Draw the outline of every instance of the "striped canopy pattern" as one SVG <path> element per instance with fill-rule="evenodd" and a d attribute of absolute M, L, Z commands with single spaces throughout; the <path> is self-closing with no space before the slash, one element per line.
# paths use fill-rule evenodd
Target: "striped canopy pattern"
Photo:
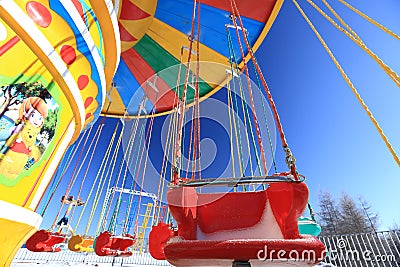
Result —
<path fill-rule="evenodd" d="M 132 0 L 121 0 L 114 3 L 119 6 L 118 14 L 122 52 L 119 65 L 113 80 L 114 85 L 110 90 L 102 111 L 102 115 L 111 116 L 138 115 L 140 103 L 144 103 L 145 114 L 165 114 L 172 110 L 182 96 L 183 86 L 177 86 L 180 59 L 187 62 L 188 54 L 189 38 L 193 22 L 195 26 L 194 36 L 197 36 L 198 11 L 193 21 L 193 8 L 194 4 L 192 0 L 150 0 L 146 1 Z M 200 7 L 200 46 L 199 51 L 200 61 L 219 63 L 222 67 L 201 68 L 199 78 L 199 91 L 200 97 L 207 97 L 223 86 L 226 79 L 226 71 L 230 66 L 229 60 L 233 55 L 240 67 L 243 60 L 236 32 L 231 19 L 231 0 L 202 0 L 198 3 Z M 257 49 L 265 37 L 275 18 L 284 0 L 236 0 L 237 5 L 253 51 Z M 194 96 L 194 89 L 189 87 L 186 98 L 189 102 Z M 229 48 L 227 30 L 232 39 L 233 50 Z M 183 79 L 186 67 L 182 66 L 180 79 Z M 243 43 L 245 55 L 250 56 Z M 197 56 L 192 52 L 192 62 Z M 193 43 L 193 51 L 197 44 Z M 195 70 L 192 63 L 191 71 Z"/>

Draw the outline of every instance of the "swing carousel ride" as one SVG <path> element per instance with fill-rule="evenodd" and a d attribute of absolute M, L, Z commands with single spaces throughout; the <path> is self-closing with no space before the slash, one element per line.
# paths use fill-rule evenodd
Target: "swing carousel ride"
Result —
<path fill-rule="evenodd" d="M 0 4 L 0 72 L 2 105 L 0 111 L 1 160 L 0 165 L 0 229 L 8 229 L 0 234 L 0 265 L 8 266 L 19 248 L 25 243 L 29 251 L 55 253 L 65 249 L 77 252 L 94 253 L 99 256 L 129 257 L 136 251 L 148 251 L 155 259 L 166 260 L 175 266 L 310 266 L 322 261 L 325 255 L 325 247 L 316 237 L 321 231 L 308 200 L 309 194 L 305 177 L 298 171 L 295 158 L 289 147 L 273 97 L 255 55 L 279 13 L 284 0 L 201 0 L 157 1 L 121 0 L 21 1 L 3 0 Z M 371 56 L 399 87 L 400 80 L 396 73 L 372 52 L 325 0 L 324 5 L 333 14 L 334 20 L 313 2 L 307 0 L 318 12 Z M 335 57 L 297 2 L 293 2 L 317 36 L 374 124 L 396 161 L 400 162 L 384 133 Z M 226 143 L 224 156 L 207 163 L 212 151 L 201 141 L 208 138 L 218 138 Z M 342 0 L 338 0 L 355 12 L 398 39 L 396 35 Z M 43 217 L 54 219 L 47 229 L 40 227 Z M 215 172 L 217 164 L 225 166 L 223 172 Z M 275 151 L 275 142 L 281 144 L 282 152 Z M 310 218 L 301 217 L 308 207 Z M 216 130 L 223 125 L 226 135 Z"/>

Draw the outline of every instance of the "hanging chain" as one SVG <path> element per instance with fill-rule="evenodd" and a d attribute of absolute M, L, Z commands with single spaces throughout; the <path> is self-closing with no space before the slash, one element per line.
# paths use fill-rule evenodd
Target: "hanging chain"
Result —
<path fill-rule="evenodd" d="M 280 136 L 283 148 L 286 154 L 286 161 L 291 172 L 295 179 L 299 181 L 299 178 L 296 169 L 294 157 L 291 151 L 288 146 L 281 122 L 278 114 L 277 109 L 268 86 L 259 66 L 254 54 L 251 49 L 247 36 L 245 32 L 239 11 L 236 5 L 235 0 L 230 0 L 232 10 L 233 22 L 236 28 L 239 28 L 236 22 L 236 18 L 238 19 L 243 35 L 244 41 L 248 50 L 254 65 L 256 69 L 268 98 L 277 126 Z"/>
<path fill-rule="evenodd" d="M 386 145 L 393 157 L 397 164 L 400 166 L 400 159 L 390 142 L 377 121 L 357 90 L 351 81 L 326 43 L 313 24 L 300 6 L 296 0 L 292 0 L 296 7 L 299 11 L 321 43 L 337 68 L 340 72 L 345 81 L 350 88 L 357 99 L 365 111 Z"/>

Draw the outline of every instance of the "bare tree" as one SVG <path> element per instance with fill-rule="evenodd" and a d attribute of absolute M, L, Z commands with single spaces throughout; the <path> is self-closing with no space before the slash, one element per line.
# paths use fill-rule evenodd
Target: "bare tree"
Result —
<path fill-rule="evenodd" d="M 396 222 L 394 222 L 392 226 L 389 227 L 389 230 L 392 231 L 399 231 L 400 233 L 400 225 Z"/>
<path fill-rule="evenodd" d="M 377 213 L 373 212 L 371 206 L 367 201 L 360 197 L 358 203 L 351 198 L 348 194 L 344 193 L 342 195 L 338 202 L 333 198 L 329 192 L 321 192 L 319 196 L 319 205 L 320 211 L 317 213 L 322 229 L 321 235 L 339 235 L 344 234 L 365 233 L 376 232 L 376 228 L 378 224 L 379 217 Z"/>
<path fill-rule="evenodd" d="M 326 192 L 320 192 L 319 197 L 319 203 L 320 211 L 318 215 L 320 219 L 320 222 L 322 229 L 321 235 L 329 235 L 340 234 L 338 227 L 340 218 L 340 214 L 338 206 L 333 198 L 329 192 L 325 191 Z"/>
<path fill-rule="evenodd" d="M 367 223 L 367 219 L 363 211 L 351 197 L 345 193 L 343 193 L 340 199 L 340 214 L 341 218 L 339 226 L 340 232 L 341 234 L 345 234 L 360 233 L 370 232 Z"/>
<path fill-rule="evenodd" d="M 360 206 L 364 213 L 366 221 L 366 223 L 368 226 L 370 232 L 377 232 L 377 230 L 379 218 L 378 214 L 373 211 L 371 206 L 364 198 L 360 197 L 358 198 Z"/>

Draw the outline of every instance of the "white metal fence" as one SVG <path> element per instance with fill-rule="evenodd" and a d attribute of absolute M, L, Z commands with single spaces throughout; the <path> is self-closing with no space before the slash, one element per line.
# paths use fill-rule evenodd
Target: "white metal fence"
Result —
<path fill-rule="evenodd" d="M 328 252 L 325 262 L 330 263 L 338 267 L 400 267 L 400 230 L 388 231 L 372 233 L 328 236 L 321 236 L 320 240 L 326 245 Z M 138 252 L 134 251 L 132 256 L 123 258 L 117 257 L 100 257 L 92 253 L 79 253 L 66 250 L 56 253 L 46 253 L 30 252 L 25 248 L 21 248 L 15 256 L 14 262 L 56 263 L 73 265 L 78 264 L 92 265 L 125 266 L 171 266 L 165 261 L 154 260 L 147 251 Z"/>
<path fill-rule="evenodd" d="M 389 231 L 360 234 L 341 235 L 331 236 L 323 236 L 319 238 L 326 246 L 328 251 L 328 255 L 325 260 L 327 262 L 339 267 L 368 267 L 372 266 L 383 267 L 400 267 L 400 230 L 393 231 Z"/>
<path fill-rule="evenodd" d="M 42 264 L 51 263 L 53 264 L 58 263 L 61 265 L 75 265 L 80 264 L 96 266 L 96 265 L 119 266 L 171 266 L 168 262 L 156 260 L 148 253 L 133 252 L 133 255 L 129 257 L 102 257 L 98 256 L 94 253 L 81 253 L 73 252 L 68 250 L 64 250 L 60 252 L 55 253 L 41 252 L 31 252 L 25 248 L 21 248 L 16 255 L 14 259 L 13 263 L 18 264 L 16 263 L 33 262 Z"/>

